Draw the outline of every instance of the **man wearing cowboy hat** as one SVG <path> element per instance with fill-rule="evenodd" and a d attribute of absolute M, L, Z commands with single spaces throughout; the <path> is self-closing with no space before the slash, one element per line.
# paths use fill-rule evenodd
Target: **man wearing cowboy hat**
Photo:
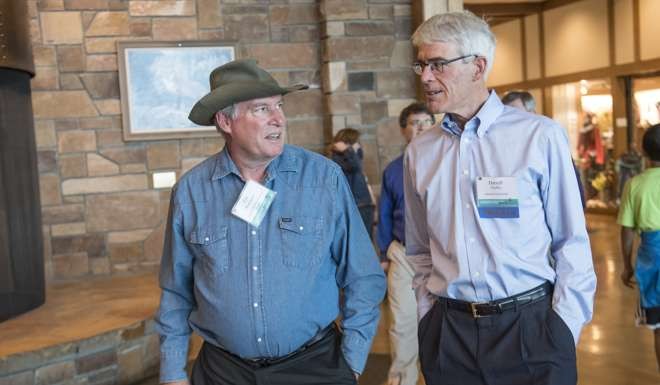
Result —
<path fill-rule="evenodd" d="M 224 149 L 186 173 L 173 189 L 166 231 L 160 278 L 162 293 L 157 325 L 161 338 L 161 383 L 188 383 L 185 370 L 189 336 L 193 330 L 203 338 L 204 344 L 195 362 L 190 380 L 194 385 L 265 384 L 277 385 L 316 384 L 355 384 L 357 375 L 363 370 L 379 317 L 379 306 L 385 291 L 385 279 L 340 167 L 322 156 L 284 143 L 286 128 L 282 95 L 307 87 L 283 88 L 253 60 L 237 60 L 215 69 L 210 76 L 211 92 L 198 101 L 188 117 L 199 125 L 215 125 L 227 141 Z M 340 315 L 342 333 L 333 322 Z"/>

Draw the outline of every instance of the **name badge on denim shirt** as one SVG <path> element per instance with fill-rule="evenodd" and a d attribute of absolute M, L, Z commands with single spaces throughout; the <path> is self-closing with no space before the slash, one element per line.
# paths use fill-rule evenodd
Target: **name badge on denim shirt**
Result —
<path fill-rule="evenodd" d="M 233 215 L 245 221 L 255 227 L 259 227 L 277 192 L 271 190 L 256 182 L 248 180 L 240 194 L 231 211 Z"/>
<path fill-rule="evenodd" d="M 519 207 L 517 181 L 516 177 L 478 177 L 476 181 L 477 199 L 477 205 L 480 218 L 519 218 Z"/>

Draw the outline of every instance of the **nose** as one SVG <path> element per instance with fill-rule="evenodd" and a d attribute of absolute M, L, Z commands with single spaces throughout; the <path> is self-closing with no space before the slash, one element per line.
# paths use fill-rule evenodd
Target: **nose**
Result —
<path fill-rule="evenodd" d="M 270 124 L 281 127 L 282 126 L 286 123 L 286 118 L 284 114 L 284 110 L 281 108 L 274 108 L 271 114 L 270 120 Z"/>
<path fill-rule="evenodd" d="M 435 76 L 433 74 L 431 70 L 430 65 L 424 65 L 422 68 L 422 73 L 420 76 L 422 82 L 426 83 L 435 80 Z"/>

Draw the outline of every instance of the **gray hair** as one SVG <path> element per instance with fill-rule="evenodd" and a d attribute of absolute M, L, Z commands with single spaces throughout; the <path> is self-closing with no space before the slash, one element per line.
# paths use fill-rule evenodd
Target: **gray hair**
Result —
<path fill-rule="evenodd" d="M 435 15 L 420 25 L 412 36 L 412 42 L 414 46 L 418 48 L 423 44 L 431 44 L 440 42 L 449 43 L 453 43 L 457 46 L 460 55 L 477 55 L 485 57 L 487 64 L 485 75 L 486 78 L 492 69 L 495 54 L 496 40 L 486 21 L 480 18 L 468 11 L 462 11 Z"/>
<path fill-rule="evenodd" d="M 237 119 L 238 115 L 238 108 L 237 104 L 232 104 L 224 108 L 217 112 L 232 120 Z M 230 138 L 229 137 L 221 128 L 218 123 L 216 119 L 214 119 L 214 123 L 218 132 L 222 134 L 226 141 Z"/>
<path fill-rule="evenodd" d="M 536 103 L 534 98 L 532 94 L 527 91 L 517 90 L 515 91 L 511 91 L 505 94 L 501 99 L 503 104 L 509 105 L 516 100 L 521 100 L 524 107 L 527 112 L 535 112 L 536 108 Z"/>

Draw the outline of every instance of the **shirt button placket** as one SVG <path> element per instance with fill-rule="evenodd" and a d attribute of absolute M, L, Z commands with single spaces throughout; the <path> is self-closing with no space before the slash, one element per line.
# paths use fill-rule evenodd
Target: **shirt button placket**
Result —
<path fill-rule="evenodd" d="M 248 225 L 249 263 L 250 270 L 252 271 L 252 279 L 249 280 L 252 286 L 252 302 L 251 306 L 254 312 L 255 328 L 255 335 L 257 343 L 257 348 L 262 356 L 267 355 L 267 348 L 263 342 L 264 328 L 263 307 L 259 302 L 263 295 L 262 278 L 259 272 L 259 268 L 261 260 L 261 246 L 259 240 L 259 230 Z"/>
<path fill-rule="evenodd" d="M 461 137 L 461 148 L 459 162 L 458 166 L 460 171 L 459 183 L 462 203 L 465 209 L 462 216 L 464 229 L 463 240 L 467 245 L 465 248 L 468 268 L 468 272 L 477 292 L 478 296 L 481 297 L 480 288 L 480 274 L 477 270 L 481 264 L 478 247 L 475 236 L 477 232 L 477 220 L 474 213 L 472 204 L 473 190 L 472 179 L 470 175 L 471 163 L 472 160 L 470 147 L 474 141 L 470 137 L 473 131 L 466 128 Z"/>

